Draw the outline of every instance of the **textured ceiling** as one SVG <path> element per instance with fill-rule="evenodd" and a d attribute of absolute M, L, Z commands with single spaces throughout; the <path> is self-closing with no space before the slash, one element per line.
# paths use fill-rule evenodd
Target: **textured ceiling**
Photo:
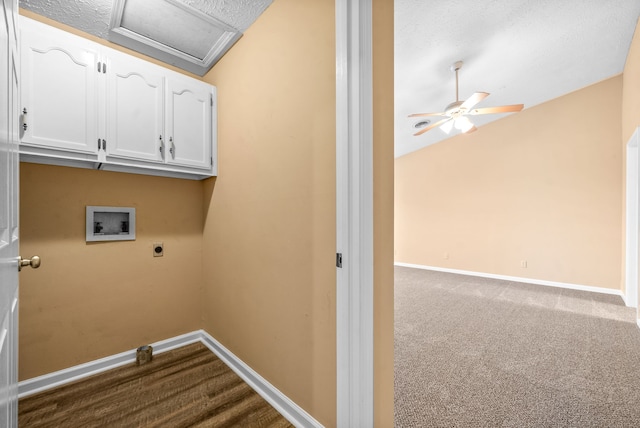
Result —
<path fill-rule="evenodd" d="M 20 7 L 104 39 L 108 39 L 113 0 L 19 0 Z M 176 0 L 203 12 L 221 21 L 243 33 L 262 13 L 272 2 L 272 0 Z"/>
<path fill-rule="evenodd" d="M 439 112 L 455 99 L 455 76 L 450 70 L 451 64 L 459 59 L 466 62 L 460 72 L 460 99 L 464 100 L 474 92 L 492 93 L 478 107 L 523 103 L 528 108 L 621 73 L 640 11 L 640 0 L 457 0 L 453 1 L 395 0 L 395 155 L 400 156 L 448 138 L 440 129 L 434 129 L 414 138 L 416 119 L 406 118 L 409 114 L 419 112 Z M 108 39 L 112 0 L 20 0 L 21 7 L 102 38 Z M 272 0 L 177 0 L 202 11 L 244 32 L 270 4 Z M 481 125 L 507 115 L 472 116 L 472 121 L 482 130 Z"/>
<path fill-rule="evenodd" d="M 640 10 L 640 0 L 465 0 L 447 1 L 395 0 L 395 154 L 399 156 L 451 137 L 438 129 L 433 129 L 420 136 L 414 137 L 416 118 L 407 118 L 408 114 L 419 112 L 440 112 L 455 99 L 455 74 L 450 71 L 451 64 L 458 60 L 466 62 L 459 73 L 460 100 L 464 100 L 477 91 L 492 93 L 478 107 L 523 103 L 528 108 L 616 75 L 622 72 Z M 507 116 L 498 114 L 470 117 L 477 126 Z"/>

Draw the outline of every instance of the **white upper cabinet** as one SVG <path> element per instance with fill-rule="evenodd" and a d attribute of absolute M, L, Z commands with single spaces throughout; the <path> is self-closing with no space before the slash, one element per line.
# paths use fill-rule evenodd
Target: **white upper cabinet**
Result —
<path fill-rule="evenodd" d="M 212 168 L 211 145 L 205 143 L 211 140 L 212 127 L 211 123 L 213 104 L 213 95 L 211 86 L 195 80 L 180 79 L 176 77 L 167 81 L 167 98 L 165 119 L 167 124 L 168 149 L 167 162 L 175 164 L 207 169 Z"/>
<path fill-rule="evenodd" d="M 161 163 L 163 159 L 160 145 L 163 132 L 164 77 L 159 71 L 157 67 L 152 67 L 142 60 L 123 54 L 119 55 L 111 55 L 107 70 L 107 115 L 106 122 L 107 126 L 106 149 L 108 161 L 111 157 L 118 158 L 142 160 Z"/>
<path fill-rule="evenodd" d="M 21 60 L 22 69 L 21 102 L 23 134 L 21 142 L 24 144 L 92 155 L 97 158 L 98 118 L 98 75 L 96 67 L 98 62 L 98 51 L 93 47 L 61 34 L 54 38 L 39 32 L 29 31 L 22 33 Z"/>
<path fill-rule="evenodd" d="M 22 117 L 21 159 L 27 161 L 146 174 L 198 179 L 215 175 L 217 168 L 215 157 L 215 87 L 157 65 L 26 18 L 21 17 L 22 47 L 22 64 L 21 107 Z"/>

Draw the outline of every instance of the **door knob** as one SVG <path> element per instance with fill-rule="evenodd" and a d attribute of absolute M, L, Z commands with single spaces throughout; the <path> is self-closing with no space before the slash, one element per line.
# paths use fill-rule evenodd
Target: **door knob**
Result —
<path fill-rule="evenodd" d="M 24 259 L 21 257 L 19 258 L 18 269 L 20 272 L 22 269 L 22 267 L 29 266 L 35 269 L 39 267 L 41 265 L 41 261 L 40 257 L 36 255 L 36 256 L 31 257 L 31 259 Z"/>

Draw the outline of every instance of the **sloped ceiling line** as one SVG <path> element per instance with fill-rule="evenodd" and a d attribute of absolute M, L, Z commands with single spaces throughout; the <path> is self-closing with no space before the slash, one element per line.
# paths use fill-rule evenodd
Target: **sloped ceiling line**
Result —
<path fill-rule="evenodd" d="M 607 1 L 597 0 L 467 0 L 427 2 L 420 0 L 395 0 L 395 153 L 398 157 L 451 137 L 438 129 L 433 129 L 418 137 L 414 137 L 416 118 L 408 119 L 410 113 L 441 111 L 455 99 L 454 85 L 455 76 L 449 69 L 456 60 L 464 60 L 464 66 L 460 72 L 460 99 L 464 100 L 476 91 L 491 93 L 478 107 L 521 104 L 528 108 L 622 73 L 640 11 L 640 0 Z M 471 117 L 476 127 L 501 118 L 504 114 Z"/>

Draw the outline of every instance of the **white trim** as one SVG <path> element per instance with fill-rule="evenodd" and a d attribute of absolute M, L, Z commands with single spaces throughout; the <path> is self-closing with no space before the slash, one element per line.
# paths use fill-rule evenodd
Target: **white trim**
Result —
<path fill-rule="evenodd" d="M 323 427 L 320 423 L 276 388 L 206 332 L 201 330 L 201 341 L 239 376 L 290 422 L 297 427 Z"/>
<path fill-rule="evenodd" d="M 158 342 L 152 343 L 154 354 L 158 354 L 197 342 L 201 342 L 215 354 L 283 416 L 296 427 L 323 427 L 316 420 L 282 393 L 206 332 L 202 329 Z M 19 383 L 19 399 L 40 392 L 41 392 L 109 370 L 135 362 L 136 356 L 135 349 L 55 372 L 23 381 Z"/>
<path fill-rule="evenodd" d="M 640 135 L 640 129 L 638 127 L 626 145 L 626 204 L 625 265 L 625 305 L 638 308 L 638 271 L 640 219 L 639 190 L 640 150 L 638 142 Z"/>
<path fill-rule="evenodd" d="M 47 374 L 19 382 L 19 398 L 21 398 L 81 379 L 109 370 L 134 362 L 136 358 L 136 350 L 134 349 L 117 354 Z M 155 355 L 164 352 L 195 342 L 200 341 L 200 336 L 196 331 L 152 344 Z"/>
<path fill-rule="evenodd" d="M 337 421 L 337 427 L 370 427 L 374 425 L 373 392 L 373 148 L 372 9 L 371 0 L 336 0 L 336 223 L 336 238 L 337 252 L 342 254 L 342 268 L 338 268 L 336 275 Z"/>
<path fill-rule="evenodd" d="M 621 290 L 620 294 L 620 298 L 621 297 L 625 305 L 625 306 L 630 307 L 632 306 L 628 304 L 627 300 L 627 296 L 624 291 L 623 293 Z"/>
<path fill-rule="evenodd" d="M 636 318 L 636 323 L 639 328 L 640 328 L 640 318 L 638 318 L 637 320 Z"/>
<path fill-rule="evenodd" d="M 430 266 L 397 262 L 394 265 L 405 267 L 436 271 L 495 279 L 516 282 L 533 284 L 554 287 L 577 290 L 620 296 L 624 300 L 623 294 L 620 290 L 568 283 L 528 278 L 494 274 L 479 272 Z"/>

